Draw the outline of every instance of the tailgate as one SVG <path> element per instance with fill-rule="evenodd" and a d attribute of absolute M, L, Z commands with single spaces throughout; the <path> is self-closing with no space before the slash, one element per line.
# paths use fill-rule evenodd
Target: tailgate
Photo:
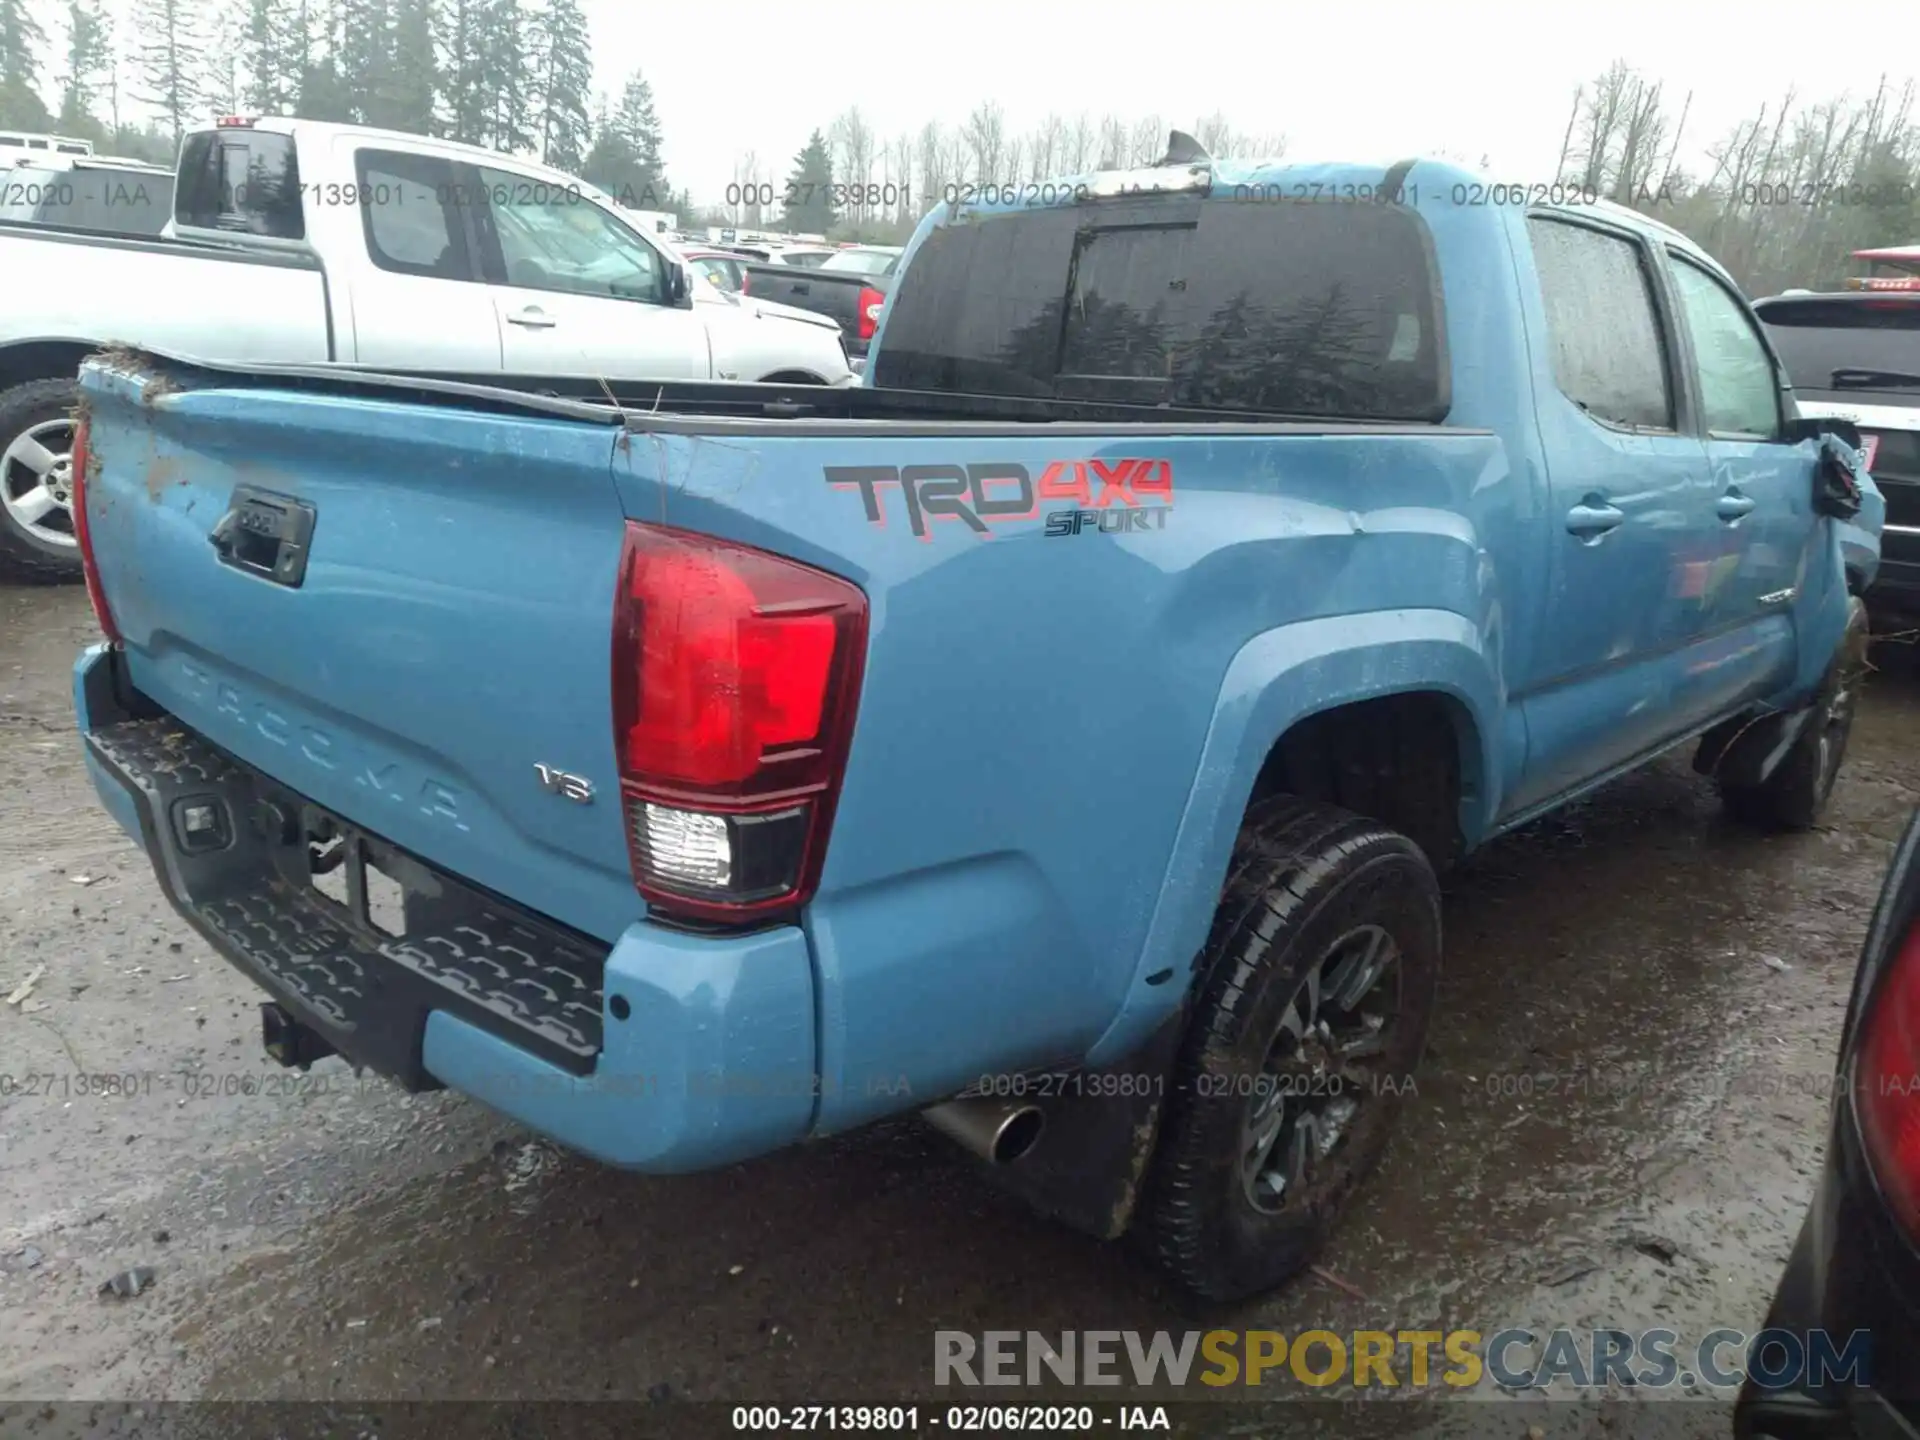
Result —
<path fill-rule="evenodd" d="M 375 835 L 584 933 L 612 941 L 643 911 L 632 885 L 618 803 L 571 803 L 548 776 L 596 776 L 611 800 L 615 773 L 610 698 L 611 612 L 624 523 L 610 468 L 617 432 L 606 424 L 273 388 L 272 381 L 92 366 L 83 371 L 91 439 L 87 513 L 102 589 L 124 640 L 126 674 L 138 690 L 230 754 Z M 286 544 L 280 574 L 248 567 L 255 530 L 304 513 L 312 527 L 301 568 Z"/>
<path fill-rule="evenodd" d="M 856 315 L 858 297 L 865 282 L 859 277 L 849 277 L 791 266 L 767 264 L 746 266 L 749 277 L 747 293 L 750 298 L 793 306 L 827 316 L 839 322 L 851 332 Z"/>

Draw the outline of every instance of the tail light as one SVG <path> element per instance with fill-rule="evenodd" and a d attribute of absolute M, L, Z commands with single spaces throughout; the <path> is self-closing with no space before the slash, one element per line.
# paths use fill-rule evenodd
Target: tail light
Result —
<path fill-rule="evenodd" d="M 71 482 L 70 497 L 72 520 L 77 544 L 82 558 L 85 587 L 97 621 L 108 643 L 119 645 L 122 637 L 105 598 L 92 545 L 87 517 L 87 473 L 90 461 L 89 420 L 83 415 L 76 424 L 70 447 Z"/>
<path fill-rule="evenodd" d="M 745 294 L 750 292 L 750 274 L 742 268 L 740 275 L 740 283 L 739 287 L 740 293 Z"/>
<path fill-rule="evenodd" d="M 869 342 L 877 331 L 880 315 L 886 299 L 884 293 L 874 288 L 863 286 L 857 299 L 858 319 L 858 338 Z"/>
<path fill-rule="evenodd" d="M 719 921 L 747 919 L 804 904 L 817 885 L 854 721 L 868 629 L 865 593 L 844 579 L 763 551 L 671 528 L 628 523 L 617 595 L 613 663 L 614 716 L 629 853 L 636 887 L 661 914 Z"/>
<path fill-rule="evenodd" d="M 1920 1239 L 1920 923 L 1915 923 L 1882 980 L 1865 1021 L 1856 1074 L 1857 1114 L 1866 1151 L 1888 1204 L 1909 1233 Z"/>

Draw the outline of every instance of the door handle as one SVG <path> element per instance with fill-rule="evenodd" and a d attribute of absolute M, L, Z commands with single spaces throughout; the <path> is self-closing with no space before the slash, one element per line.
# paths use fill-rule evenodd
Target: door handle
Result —
<path fill-rule="evenodd" d="M 1624 522 L 1626 512 L 1605 502 L 1604 498 L 1597 495 L 1590 495 L 1580 504 L 1569 510 L 1566 519 L 1566 530 L 1587 543 L 1594 543 Z"/>
<path fill-rule="evenodd" d="M 1736 489 L 1729 489 L 1717 502 L 1716 513 L 1721 520 L 1730 524 L 1735 523 L 1755 509 L 1756 502 L 1753 498 L 1743 495 Z"/>
<path fill-rule="evenodd" d="M 508 322 L 528 328 L 542 329 L 554 327 L 558 322 L 547 316 L 538 306 L 530 306 L 520 311 L 506 316 Z"/>

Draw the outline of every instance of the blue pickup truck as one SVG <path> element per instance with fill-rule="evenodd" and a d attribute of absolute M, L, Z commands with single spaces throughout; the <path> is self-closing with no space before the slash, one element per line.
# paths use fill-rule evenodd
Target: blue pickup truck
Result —
<path fill-rule="evenodd" d="M 1044 1211 L 1104 1238 L 1132 1237 L 1200 1295 L 1252 1294 L 1300 1269 L 1381 1154 L 1429 1033 L 1442 949 L 1437 871 L 1489 838 L 1686 742 L 1739 818 L 1784 829 L 1816 822 L 1848 739 L 1880 510 L 1845 423 L 1803 420 L 1763 330 L 1723 271 L 1679 234 L 1607 204 L 1536 203 L 1447 165 L 1266 166 L 1199 160 L 933 213 L 914 236 L 860 389 L 222 367 L 120 349 L 85 365 L 77 477 L 87 581 L 106 640 L 79 657 L 74 696 L 92 779 L 186 920 L 263 989 L 264 1044 L 288 1065 L 336 1054 L 414 1089 L 452 1087 L 608 1164 L 667 1174 L 711 1167 L 919 1110 Z"/>

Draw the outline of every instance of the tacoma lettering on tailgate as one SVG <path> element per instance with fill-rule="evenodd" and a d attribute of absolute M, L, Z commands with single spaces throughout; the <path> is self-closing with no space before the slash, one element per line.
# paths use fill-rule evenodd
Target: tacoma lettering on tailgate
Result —
<path fill-rule="evenodd" d="M 1048 537 L 1164 529 L 1174 499 L 1171 460 L 1126 458 L 1109 461 L 1093 459 L 1057 460 L 1046 464 L 1037 483 L 1023 464 L 1001 462 L 823 467 L 829 486 L 859 490 L 868 522 L 884 528 L 888 519 L 883 487 L 898 486 L 912 535 L 924 541 L 930 539 L 933 520 L 957 521 L 986 539 L 994 525 L 1037 518 L 1045 501 L 1072 502 L 1068 507 L 1046 511 L 1044 533 Z"/>

